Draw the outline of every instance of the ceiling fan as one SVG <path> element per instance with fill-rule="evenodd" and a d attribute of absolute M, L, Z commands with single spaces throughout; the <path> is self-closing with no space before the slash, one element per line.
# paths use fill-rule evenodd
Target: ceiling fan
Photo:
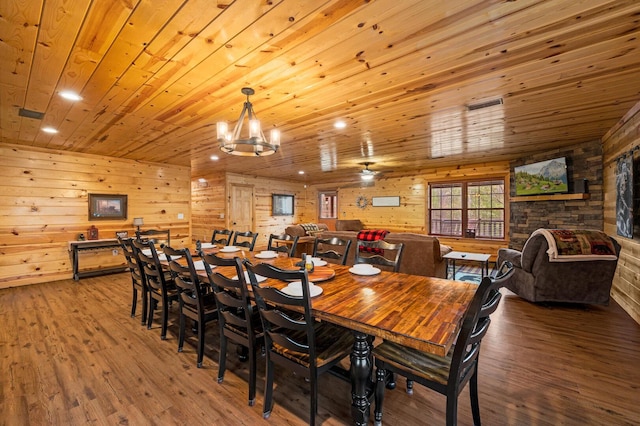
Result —
<path fill-rule="evenodd" d="M 366 167 L 360 171 L 360 176 L 363 181 L 369 181 L 373 180 L 373 179 L 378 172 L 369 169 L 369 165 L 375 164 L 376 163 L 364 162 L 365 163 L 360 163 Z"/>

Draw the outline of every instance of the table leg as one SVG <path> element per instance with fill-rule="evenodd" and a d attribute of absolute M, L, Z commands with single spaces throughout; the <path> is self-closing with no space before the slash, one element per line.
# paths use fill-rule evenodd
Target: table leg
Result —
<path fill-rule="evenodd" d="M 79 270 L 78 261 L 78 257 L 79 255 L 77 247 L 72 248 L 72 254 L 73 274 L 73 279 L 76 281 L 80 280 L 79 279 L 78 268 Z"/>
<path fill-rule="evenodd" d="M 452 275 L 451 279 L 454 280 L 455 280 L 456 274 L 455 275 L 456 267 L 456 260 L 454 259 L 452 259 Z"/>
<path fill-rule="evenodd" d="M 371 387 L 371 380 L 370 382 L 372 367 L 370 340 L 368 335 L 357 331 L 353 331 L 355 339 L 353 349 L 350 358 L 351 364 L 350 371 L 352 390 L 352 405 L 351 409 L 352 417 L 355 425 L 367 425 L 370 414 L 370 408 L 369 391 Z"/>

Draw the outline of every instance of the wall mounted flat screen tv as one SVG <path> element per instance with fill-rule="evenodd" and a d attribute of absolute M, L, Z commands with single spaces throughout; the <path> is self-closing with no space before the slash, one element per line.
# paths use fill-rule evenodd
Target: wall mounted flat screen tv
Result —
<path fill-rule="evenodd" d="M 562 157 L 553 159 L 526 165 L 515 167 L 516 196 L 549 194 L 556 193 L 564 193 L 568 192 L 568 182 L 566 161 L 566 157 Z"/>

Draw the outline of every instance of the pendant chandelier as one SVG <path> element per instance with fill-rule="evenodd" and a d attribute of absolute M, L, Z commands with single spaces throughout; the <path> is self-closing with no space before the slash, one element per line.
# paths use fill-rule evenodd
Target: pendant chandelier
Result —
<path fill-rule="evenodd" d="M 244 156 L 265 156 L 274 154 L 280 148 L 280 132 L 276 129 L 270 130 L 270 138 L 268 142 L 265 137 L 251 104 L 249 97 L 255 93 L 253 89 L 245 87 L 240 91 L 248 97 L 244 103 L 242 111 L 233 131 L 231 133 L 226 122 L 217 122 L 217 139 L 220 144 L 220 149 L 225 152 L 233 155 Z M 248 120 L 248 128 L 246 133 L 242 132 L 245 119 L 245 115 Z"/>

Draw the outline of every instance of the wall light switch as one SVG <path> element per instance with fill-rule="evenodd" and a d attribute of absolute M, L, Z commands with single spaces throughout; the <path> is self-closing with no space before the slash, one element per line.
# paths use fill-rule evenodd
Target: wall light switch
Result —
<path fill-rule="evenodd" d="M 225 215 L 224 213 L 220 213 L 219 216 L 220 219 L 224 219 Z"/>
<path fill-rule="evenodd" d="M 178 213 L 178 219 L 184 219 L 184 214 L 182 213 Z"/>

